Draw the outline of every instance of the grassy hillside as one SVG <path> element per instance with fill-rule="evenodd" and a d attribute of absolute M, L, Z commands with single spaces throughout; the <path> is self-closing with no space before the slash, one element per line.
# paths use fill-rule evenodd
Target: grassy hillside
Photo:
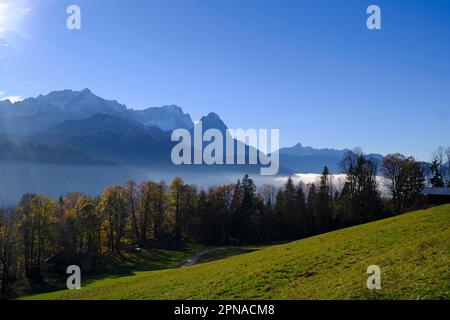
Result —
<path fill-rule="evenodd" d="M 62 291 L 28 297 L 35 299 L 431 299 L 450 299 L 450 204 L 423 211 L 419 211 L 298 241 L 216 261 L 179 269 L 140 272 L 135 275 L 120 278 L 99 280 L 88 285 L 77 291 Z M 367 267 L 374 264 L 381 267 L 382 275 L 382 289 L 375 291 L 366 290 Z"/>
<path fill-rule="evenodd" d="M 116 254 L 103 254 L 95 259 L 93 271 L 83 274 L 83 283 L 87 285 L 100 279 L 109 278 L 115 278 L 132 275 L 139 271 L 147 271 L 174 268 L 181 266 L 191 257 L 201 252 L 214 252 L 215 248 L 198 245 L 185 244 L 185 246 L 172 249 L 143 249 L 137 252 L 124 250 L 120 255 Z M 31 284 L 24 279 L 15 284 L 14 290 L 4 295 L 0 294 L 0 300 L 19 296 L 36 294 L 66 289 L 66 284 L 67 276 L 64 271 L 58 272 L 43 272 L 43 280 Z"/>

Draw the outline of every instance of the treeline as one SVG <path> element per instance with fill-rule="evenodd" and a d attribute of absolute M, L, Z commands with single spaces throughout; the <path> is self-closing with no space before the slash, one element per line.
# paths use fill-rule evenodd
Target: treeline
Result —
<path fill-rule="evenodd" d="M 121 185 L 107 187 L 99 197 L 91 197 L 78 192 L 70 193 L 56 200 L 41 195 L 25 194 L 16 208 L 5 210 L 0 214 L 0 253 L 1 291 L 5 292 L 19 279 L 26 279 L 31 282 L 39 281 L 46 266 L 46 260 L 53 255 L 63 252 L 76 256 L 99 255 L 106 252 L 120 254 L 129 246 L 151 247 L 155 242 L 178 243 L 185 241 L 220 245 L 292 240 L 385 217 L 421 206 L 420 193 L 427 181 L 434 183 L 441 175 L 431 169 L 428 173 L 421 163 L 399 154 L 389 155 L 383 160 L 381 167 L 390 195 L 382 196 L 377 178 L 378 164 L 359 151 L 348 153 L 341 163 L 342 169 L 346 176 L 344 186 L 337 187 L 326 166 L 318 182 L 306 185 L 295 182 L 290 177 L 282 188 L 264 185 L 257 189 L 252 179 L 247 175 L 238 183 L 211 188 L 206 191 L 185 183 L 181 178 L 176 178 L 169 184 L 146 181 L 139 184 L 131 180 Z"/>

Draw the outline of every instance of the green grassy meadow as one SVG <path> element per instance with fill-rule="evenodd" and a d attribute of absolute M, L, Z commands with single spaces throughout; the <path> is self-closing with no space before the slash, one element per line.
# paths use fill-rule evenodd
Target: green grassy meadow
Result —
<path fill-rule="evenodd" d="M 131 275 L 93 281 L 83 286 L 81 290 L 66 290 L 24 297 L 28 299 L 234 299 L 450 299 L 450 204 L 429 209 L 412 212 L 383 220 L 332 232 L 286 244 L 269 247 L 256 251 L 198 264 L 189 267 L 150 271 L 139 271 Z M 366 270 L 369 265 L 379 265 L 382 273 L 381 290 L 367 290 L 366 285 L 367 277 Z"/>

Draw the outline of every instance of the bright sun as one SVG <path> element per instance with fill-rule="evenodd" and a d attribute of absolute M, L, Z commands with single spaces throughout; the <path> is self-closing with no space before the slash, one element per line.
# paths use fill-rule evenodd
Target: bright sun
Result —
<path fill-rule="evenodd" d="M 7 31 L 7 25 L 9 21 L 8 20 L 10 5 L 9 3 L 5 3 L 0 1 L 0 34 L 6 31 Z"/>
<path fill-rule="evenodd" d="M 26 8 L 27 0 L 12 0 L 14 1 L 6 0 L 0 0 L 0 36 L 7 32 L 16 32 L 18 27 L 19 23 L 30 10 Z"/>

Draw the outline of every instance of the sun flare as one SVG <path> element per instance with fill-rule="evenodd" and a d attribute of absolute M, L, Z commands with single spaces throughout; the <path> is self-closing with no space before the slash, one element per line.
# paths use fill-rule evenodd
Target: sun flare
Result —
<path fill-rule="evenodd" d="M 25 16 L 30 10 L 27 6 L 28 1 L 16 0 L 12 1 L 6 0 L 0 0 L 0 36 L 5 37 L 6 33 L 12 32 L 16 33 L 19 32 L 19 25 L 22 20 Z"/>
<path fill-rule="evenodd" d="M 8 14 L 9 6 L 11 6 L 7 3 L 0 2 L 0 33 L 2 33 L 6 31 L 6 25 Z"/>

